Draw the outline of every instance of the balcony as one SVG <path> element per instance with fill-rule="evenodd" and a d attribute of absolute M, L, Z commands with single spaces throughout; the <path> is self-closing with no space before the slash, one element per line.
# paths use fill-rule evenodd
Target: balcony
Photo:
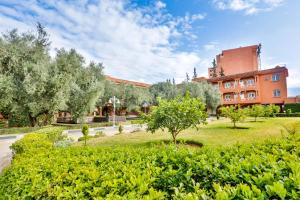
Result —
<path fill-rule="evenodd" d="M 257 97 L 254 97 L 250 98 L 229 98 L 231 99 L 226 98 L 228 99 L 224 98 L 222 100 L 222 104 L 228 105 L 233 104 L 246 104 L 259 103 L 259 99 Z"/>

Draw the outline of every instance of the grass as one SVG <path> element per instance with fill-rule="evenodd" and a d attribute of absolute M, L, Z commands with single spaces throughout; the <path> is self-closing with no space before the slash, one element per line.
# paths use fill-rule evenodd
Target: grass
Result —
<path fill-rule="evenodd" d="M 298 132 L 300 131 L 300 118 L 272 118 L 266 119 L 262 118 L 258 120 L 261 122 L 251 122 L 254 120 L 250 118 L 244 122 L 238 124 L 238 129 L 233 129 L 229 120 L 225 119 L 211 122 L 207 125 L 202 125 L 199 130 L 191 129 L 184 131 L 178 135 L 178 140 L 186 140 L 201 143 L 206 146 L 221 146 L 219 145 L 228 146 L 238 143 L 242 144 L 244 143 L 261 142 L 269 138 L 280 137 L 283 133 L 288 134 L 282 125 L 287 125 L 294 124 Z M 123 134 L 107 137 L 92 139 L 88 141 L 88 145 L 93 146 L 122 146 L 126 145 L 141 146 L 148 146 L 152 144 L 156 144 L 166 140 L 170 140 L 171 138 L 170 134 L 162 131 L 158 131 L 154 134 L 144 131 L 127 134 Z"/>
<path fill-rule="evenodd" d="M 33 132 L 42 128 L 44 127 L 13 127 L 11 128 L 1 128 L 0 131 L 0 135 L 9 134 L 13 134 L 26 133 Z"/>

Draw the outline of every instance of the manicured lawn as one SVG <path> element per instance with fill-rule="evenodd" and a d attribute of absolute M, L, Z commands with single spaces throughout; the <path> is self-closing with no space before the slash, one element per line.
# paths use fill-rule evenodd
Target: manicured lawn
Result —
<path fill-rule="evenodd" d="M 211 122 L 207 125 L 201 126 L 200 130 L 193 129 L 189 129 L 179 134 L 178 139 L 191 140 L 203 143 L 206 146 L 232 145 L 238 143 L 242 144 L 245 143 L 260 142 L 265 140 L 269 138 L 279 137 L 283 134 L 287 133 L 281 125 L 288 125 L 295 124 L 299 133 L 300 129 L 300 118 L 272 118 L 266 119 L 262 118 L 257 121 L 259 122 L 253 122 L 251 117 L 244 122 L 238 124 L 239 128 L 237 129 L 232 129 L 232 125 L 228 119 L 224 119 L 216 121 Z M 87 145 L 96 146 L 111 146 L 118 145 L 122 146 L 127 145 L 136 145 L 141 146 L 148 145 L 154 143 L 159 143 L 163 140 L 170 140 L 171 136 L 168 132 L 158 131 L 152 135 L 151 133 L 142 131 L 128 134 L 124 134 L 118 135 L 111 137 L 102 137 L 94 139 L 89 140 Z"/>

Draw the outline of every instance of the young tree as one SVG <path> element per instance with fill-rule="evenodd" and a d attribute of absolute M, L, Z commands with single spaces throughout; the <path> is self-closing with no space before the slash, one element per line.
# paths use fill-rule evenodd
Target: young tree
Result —
<path fill-rule="evenodd" d="M 275 117 L 275 114 L 280 112 L 280 107 L 273 104 L 271 104 L 264 107 L 264 117 Z"/>
<path fill-rule="evenodd" d="M 257 121 L 257 117 L 261 117 L 264 116 L 264 107 L 261 105 L 254 105 L 250 108 L 247 108 L 246 110 L 248 115 L 252 117 L 254 117 L 254 121 L 256 122 Z"/>
<path fill-rule="evenodd" d="M 89 132 L 89 128 L 87 124 L 85 124 L 86 125 L 83 125 L 82 129 L 82 133 L 85 141 L 85 145 L 86 147 L 86 143 Z"/>
<path fill-rule="evenodd" d="M 236 123 L 239 122 L 243 121 L 244 120 L 246 115 L 245 114 L 245 110 L 241 109 L 238 105 L 237 107 L 233 106 L 228 106 L 226 107 L 221 107 L 221 114 L 225 117 L 230 119 L 233 124 L 233 128 L 236 128 Z"/>
<path fill-rule="evenodd" d="M 172 100 L 168 100 L 158 99 L 159 105 L 155 107 L 151 110 L 150 114 L 143 116 L 144 120 L 147 124 L 147 130 L 153 133 L 159 129 L 163 129 L 161 130 L 167 129 L 172 136 L 174 144 L 176 144 L 176 138 L 179 133 L 188 128 L 193 127 L 197 127 L 200 123 L 206 124 L 207 113 L 205 111 L 205 106 L 199 98 L 191 98 L 188 94 L 183 97 L 178 97 Z"/>

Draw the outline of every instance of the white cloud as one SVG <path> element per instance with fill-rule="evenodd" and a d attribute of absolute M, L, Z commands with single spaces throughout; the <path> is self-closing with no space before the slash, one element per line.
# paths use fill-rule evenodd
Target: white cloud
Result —
<path fill-rule="evenodd" d="M 166 4 L 165 3 L 161 1 L 157 1 L 155 4 L 155 5 L 157 9 L 161 9 L 166 7 Z"/>
<path fill-rule="evenodd" d="M 130 2 L 121 0 L 100 0 L 95 3 L 89 3 L 89 1 L 77 1 L 72 3 L 50 0 L 45 3 L 41 3 L 33 0 L 26 2 L 12 0 L 7 2 L 1 6 L 2 10 L 6 9 L 11 15 L 0 12 L 0 32 L 15 28 L 19 28 L 23 31 L 28 29 L 33 30 L 34 24 L 38 21 L 45 25 L 47 30 L 50 34 L 50 38 L 53 48 L 74 48 L 89 60 L 93 60 L 104 63 L 106 73 L 115 76 L 126 79 L 135 80 L 145 80 L 149 82 L 161 81 L 174 76 L 177 80 L 187 72 L 192 72 L 194 66 L 199 66 L 203 61 L 196 52 L 188 52 L 179 50 L 177 41 L 182 37 L 193 35 L 191 28 L 191 24 L 196 20 L 202 19 L 206 16 L 202 14 L 186 15 L 182 17 L 174 17 L 165 11 L 160 11 L 167 6 L 161 1 L 157 1 L 155 5 L 156 10 L 149 8 L 139 8 L 130 4 Z M 10 8 L 16 12 L 9 12 Z"/>
<path fill-rule="evenodd" d="M 204 50 L 208 51 L 212 50 L 216 50 L 218 43 L 219 42 L 210 42 L 210 43 L 203 45 Z"/>
<path fill-rule="evenodd" d="M 251 15 L 256 13 L 261 12 L 269 11 L 273 9 L 282 5 L 286 0 L 212 0 L 214 5 L 219 9 L 221 10 L 225 10 L 242 11 L 247 15 Z"/>

